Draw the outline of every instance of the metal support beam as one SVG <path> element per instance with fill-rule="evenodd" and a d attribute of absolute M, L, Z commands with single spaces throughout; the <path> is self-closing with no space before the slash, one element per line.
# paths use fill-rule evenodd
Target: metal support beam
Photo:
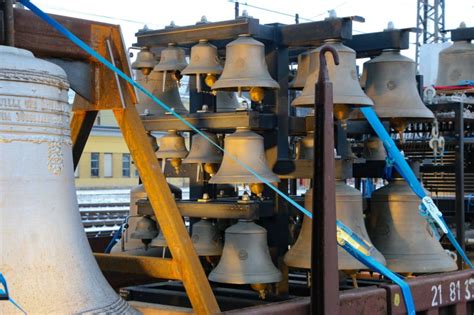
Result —
<path fill-rule="evenodd" d="M 339 62 L 338 53 L 330 46 L 322 46 L 320 56 L 319 80 L 316 85 L 315 111 L 316 115 L 314 130 L 315 130 L 314 142 L 318 144 L 314 146 L 315 165 L 314 170 L 312 237 L 311 268 L 312 275 L 311 292 L 311 314 L 323 315 L 338 314 L 339 298 L 338 264 L 336 234 L 335 170 L 334 151 L 334 136 L 333 95 L 332 84 L 329 80 L 325 57 L 325 52 L 331 52 L 337 65 Z"/>
<path fill-rule="evenodd" d="M 464 224 L 465 220 L 464 201 L 464 129 L 464 104 L 459 102 L 455 109 L 455 135 L 457 138 L 457 143 L 455 147 L 455 157 L 456 169 L 455 176 L 456 188 L 455 211 L 456 233 L 457 240 L 464 251 L 465 249 L 465 229 Z M 457 260 L 459 269 L 462 269 L 464 264 L 462 258 L 458 253 L 458 258 Z"/>

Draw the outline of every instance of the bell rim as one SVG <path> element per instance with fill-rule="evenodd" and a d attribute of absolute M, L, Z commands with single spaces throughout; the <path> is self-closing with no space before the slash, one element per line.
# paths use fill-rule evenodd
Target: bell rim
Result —
<path fill-rule="evenodd" d="M 221 74 L 223 70 L 222 67 L 218 66 L 205 68 L 206 67 L 196 67 L 198 66 L 193 67 L 189 65 L 188 64 L 181 72 L 181 74 L 186 75 L 208 74 Z"/>
<path fill-rule="evenodd" d="M 216 173 L 209 181 L 209 183 L 214 184 L 239 184 L 246 183 L 244 184 L 255 183 L 264 183 L 264 182 L 252 175 L 245 176 L 239 175 L 234 176 L 232 175 L 219 175 Z M 273 182 L 280 182 L 280 180 L 277 175 L 260 175 L 259 173 L 259 176 L 265 178 L 268 182 L 272 183 Z"/>
<path fill-rule="evenodd" d="M 220 78 L 212 85 L 211 89 L 216 90 L 224 90 L 226 89 L 231 91 L 237 89 L 245 90 L 249 90 L 252 88 L 257 87 L 273 89 L 280 89 L 279 84 L 274 80 L 272 78 L 263 80 L 262 79 L 246 78 L 232 79 Z M 256 82 L 250 86 L 248 84 L 249 81 Z"/>

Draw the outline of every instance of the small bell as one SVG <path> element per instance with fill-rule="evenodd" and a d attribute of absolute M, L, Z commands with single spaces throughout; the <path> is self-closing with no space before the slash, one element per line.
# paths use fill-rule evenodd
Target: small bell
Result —
<path fill-rule="evenodd" d="M 154 238 L 158 235 L 159 230 L 158 232 L 157 226 L 155 221 L 153 220 L 148 216 L 144 216 L 137 222 L 135 231 L 131 233 L 131 238 L 134 239 L 139 239 L 147 246 L 152 240 Z"/>
<path fill-rule="evenodd" d="M 379 138 L 375 136 L 370 137 L 364 141 L 364 146 L 363 150 L 362 157 L 368 161 L 385 161 L 387 156 L 386 153 L 383 143 Z"/>
<path fill-rule="evenodd" d="M 436 83 L 437 86 L 450 86 L 459 85 L 462 80 L 474 81 L 474 45 L 469 41 L 454 41 L 452 45 L 442 50 L 439 54 L 439 58 L 438 73 Z M 460 28 L 464 28 L 465 24 L 460 26 Z"/>
<path fill-rule="evenodd" d="M 163 136 L 159 139 L 159 149 L 156 153 L 156 157 L 163 160 L 163 167 L 167 159 L 171 161 L 171 164 L 175 169 L 178 174 L 181 164 L 182 160 L 188 153 L 187 149 L 186 149 L 184 137 L 178 134 L 176 130 L 169 130 L 167 134 Z"/>
<path fill-rule="evenodd" d="M 359 81 L 361 88 L 365 91 L 366 84 L 367 78 L 367 65 L 368 61 L 367 61 L 363 63 L 363 68 L 362 73 L 359 79 Z"/>
<path fill-rule="evenodd" d="M 308 131 L 306 136 L 298 141 L 297 146 L 297 154 L 296 159 L 301 160 L 313 160 L 314 158 L 314 131 Z"/>
<path fill-rule="evenodd" d="M 353 107 L 372 106 L 373 102 L 365 95 L 360 86 L 356 69 L 356 54 L 354 50 L 342 44 L 341 40 L 327 40 L 325 43 L 335 48 L 339 56 L 339 65 L 335 65 L 333 58 L 327 58 L 327 66 L 329 75 L 329 79 L 333 85 L 334 117 L 338 120 L 344 120 L 348 118 Z M 310 72 L 301 95 L 292 102 L 292 106 L 314 107 L 315 101 L 315 85 L 318 79 L 319 73 L 319 53 L 321 46 L 310 53 Z"/>
<path fill-rule="evenodd" d="M 264 88 L 274 89 L 278 89 L 279 85 L 269 74 L 265 60 L 264 45 L 248 35 L 240 35 L 239 38 L 226 45 L 226 58 L 224 68 L 222 74 L 212 87 L 213 90 L 249 91 L 251 96 L 252 101 L 261 102 L 264 96 Z"/>
<path fill-rule="evenodd" d="M 204 218 L 192 226 L 192 234 L 191 239 L 198 256 L 214 256 L 221 255 L 222 251 L 222 240 L 218 230 L 216 226 L 212 224 L 209 220 Z"/>
<path fill-rule="evenodd" d="M 236 284 L 252 284 L 260 293 L 263 298 L 266 284 L 280 282 L 282 278 L 281 273 L 274 265 L 270 256 L 269 249 L 267 243 L 267 230 L 251 221 L 245 220 L 239 220 L 239 222 L 226 229 L 225 234 L 225 242 L 221 258 L 219 263 L 209 275 L 209 280 L 214 282 Z"/>
<path fill-rule="evenodd" d="M 209 183 L 216 184 L 220 183 L 237 184 L 261 183 L 262 181 L 232 159 L 229 155 L 251 168 L 262 177 L 271 182 L 279 182 L 278 176 L 272 172 L 268 165 L 265 157 L 263 137 L 251 131 L 247 128 L 237 128 L 236 132 L 224 138 L 224 147 L 226 151 L 224 155 L 222 163 L 217 173 L 210 179 Z"/>
<path fill-rule="evenodd" d="M 149 49 L 148 47 L 143 47 L 137 55 L 137 56 L 136 60 L 132 63 L 132 69 L 140 70 L 143 74 L 144 75 L 148 75 L 153 69 L 157 62 L 154 55 Z"/>
<path fill-rule="evenodd" d="M 310 56 L 309 52 L 304 52 L 298 55 L 298 66 L 295 78 L 289 83 L 289 88 L 299 90 L 303 89 L 307 78 L 308 77 L 310 68 L 309 69 L 310 63 Z"/>
<path fill-rule="evenodd" d="M 389 184 L 373 192 L 371 199 L 371 224 L 370 234 L 374 243 L 386 258 L 388 268 L 395 272 L 407 274 L 416 273 L 429 273 L 453 271 L 457 269 L 456 263 L 442 247 L 439 241 L 434 238 L 431 228 L 424 218 L 419 213 L 420 199 L 413 192 L 405 180 L 395 173 Z"/>
<path fill-rule="evenodd" d="M 209 87 L 213 85 L 217 79 L 216 75 L 222 73 L 222 68 L 220 64 L 217 52 L 217 48 L 213 45 L 208 43 L 208 41 L 202 38 L 199 43 L 191 48 L 191 52 L 190 61 L 189 65 L 183 69 L 182 74 L 187 75 L 196 75 L 197 92 L 201 92 L 201 85 L 200 74 L 206 74 L 205 82 Z"/>
<path fill-rule="evenodd" d="M 163 87 L 162 91 L 165 91 L 166 82 L 168 73 L 172 73 L 172 80 L 179 82 L 182 76 L 181 72 L 187 65 L 185 57 L 185 51 L 181 48 L 177 47 L 175 43 L 169 43 L 167 48 L 162 50 L 161 53 L 160 62 L 154 67 L 154 71 L 161 72 L 163 73 Z"/>
<path fill-rule="evenodd" d="M 204 170 L 213 176 L 216 172 L 218 167 L 217 166 L 222 160 L 222 154 L 220 150 L 212 144 L 200 134 L 196 134 L 192 136 L 191 148 L 189 153 L 182 163 L 186 164 L 191 163 L 196 163 L 204 165 Z M 214 142 L 218 143 L 217 135 L 204 131 L 202 132 Z"/>

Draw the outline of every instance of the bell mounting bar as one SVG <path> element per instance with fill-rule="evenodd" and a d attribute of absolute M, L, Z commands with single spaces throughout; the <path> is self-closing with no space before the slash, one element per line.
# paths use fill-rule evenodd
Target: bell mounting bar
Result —
<path fill-rule="evenodd" d="M 289 25 L 284 25 L 280 27 L 281 45 L 293 47 L 300 46 L 318 46 L 326 39 L 352 39 L 352 21 L 361 22 L 365 22 L 365 18 L 358 16 L 350 16 L 352 17 L 333 18 L 320 21 Z"/>
<path fill-rule="evenodd" d="M 470 41 L 474 39 L 474 27 L 468 27 L 470 28 L 464 27 L 466 28 L 459 28 L 450 30 L 446 30 L 446 32 L 450 31 L 451 35 L 451 40 L 454 41 Z"/>
<path fill-rule="evenodd" d="M 410 44 L 409 39 L 410 32 L 417 33 L 421 30 L 417 28 L 405 28 L 403 29 L 396 29 L 379 32 L 355 35 L 350 39 L 344 41 L 344 44 L 356 51 L 357 58 L 362 58 L 378 56 L 384 49 L 392 49 L 401 50 L 408 49 Z"/>
<path fill-rule="evenodd" d="M 239 19 L 218 22 L 214 22 L 178 27 L 169 27 L 164 29 L 140 31 L 136 34 L 137 42 L 134 46 L 142 47 L 165 46 L 169 43 L 177 43 L 178 45 L 193 44 L 197 43 L 201 39 L 207 39 L 217 46 L 224 46 L 214 42 L 217 41 L 227 41 L 232 40 L 243 34 L 250 34 L 258 40 L 271 41 L 275 39 L 273 26 L 265 25 L 261 25 L 258 19 L 250 18 L 237 18 Z"/>

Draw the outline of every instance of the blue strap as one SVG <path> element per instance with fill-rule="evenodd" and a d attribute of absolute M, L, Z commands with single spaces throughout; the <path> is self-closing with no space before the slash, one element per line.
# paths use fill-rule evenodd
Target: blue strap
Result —
<path fill-rule="evenodd" d="M 392 174 L 394 163 L 394 162 L 388 155 L 386 158 L 386 163 L 384 169 L 384 179 L 389 180 L 392 178 Z"/>
<path fill-rule="evenodd" d="M 106 248 L 104 252 L 104 253 L 109 254 L 111 251 L 114 245 L 119 241 L 122 236 L 122 233 L 124 223 L 120 225 L 120 227 L 114 234 L 114 235 L 109 243 Z"/>
<path fill-rule="evenodd" d="M 0 273 L 0 283 L 4 289 L 0 288 L 0 301 L 3 300 L 7 300 L 11 303 L 19 310 L 24 314 L 27 314 L 25 310 L 11 298 L 10 294 L 9 294 L 7 282 L 2 273 Z"/>
<path fill-rule="evenodd" d="M 216 143 L 204 133 L 195 127 L 184 118 L 174 111 L 151 93 L 124 73 L 78 38 L 68 30 L 37 7 L 28 0 L 20 0 L 20 2 L 41 18 L 60 32 L 73 42 L 122 78 L 130 84 L 142 92 L 167 111 L 170 112 L 192 130 L 200 135 L 209 142 L 223 152 L 230 158 L 248 171 L 296 208 L 312 219 L 312 213 L 301 206 L 263 177 L 251 168 L 239 160 L 228 152 L 222 147 Z M 387 269 L 375 260 L 367 260 L 367 256 L 352 247 L 357 256 L 360 261 L 369 267 L 374 266 L 382 273 Z M 348 230 L 338 219 L 336 223 L 338 228 Z M 412 314 L 408 306 L 410 302 L 407 303 L 407 310 Z M 390 274 L 386 274 L 387 278 L 391 278 Z M 407 301 L 411 296 L 405 296 Z M 361 248 L 366 245 L 361 243 Z M 398 282 L 403 281 L 398 278 Z"/>
<path fill-rule="evenodd" d="M 435 222 L 443 231 L 466 263 L 471 269 L 473 266 L 466 254 L 459 244 L 451 231 L 448 227 L 442 215 L 430 197 L 425 192 L 425 191 L 401 153 L 398 149 L 388 133 L 385 129 L 372 108 L 368 107 L 359 108 L 382 141 L 389 157 L 394 161 L 394 165 L 397 170 L 405 179 L 413 191 L 423 202 L 421 206 L 427 213 L 430 217 L 430 221 Z"/>

